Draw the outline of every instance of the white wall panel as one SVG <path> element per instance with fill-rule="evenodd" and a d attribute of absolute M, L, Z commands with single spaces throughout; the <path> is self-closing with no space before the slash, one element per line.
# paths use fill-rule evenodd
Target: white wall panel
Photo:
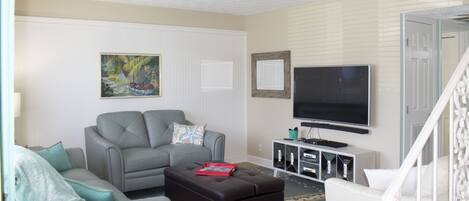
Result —
<path fill-rule="evenodd" d="M 226 153 L 227 160 L 236 161 L 244 160 L 246 156 L 245 89 L 245 50 L 246 32 L 208 29 L 106 22 L 27 17 L 18 17 L 16 25 L 16 48 L 15 89 L 23 94 L 23 108 L 22 115 L 17 121 L 17 143 L 24 145 L 40 145 L 47 146 L 62 140 L 67 147 L 84 147 L 84 127 L 95 124 L 96 116 L 102 113 L 127 110 L 138 111 L 165 109 L 180 109 L 185 111 L 187 118 L 196 123 L 207 124 L 207 128 L 227 134 Z M 139 53 L 162 54 L 162 96 L 158 98 L 100 99 L 99 60 L 99 52 Z M 233 88 L 228 90 L 205 93 L 201 90 L 201 60 L 212 60 L 233 62 Z"/>

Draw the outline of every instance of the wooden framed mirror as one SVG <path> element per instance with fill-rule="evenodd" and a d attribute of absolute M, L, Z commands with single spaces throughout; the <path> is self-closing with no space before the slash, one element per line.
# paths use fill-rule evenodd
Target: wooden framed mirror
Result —
<path fill-rule="evenodd" d="M 277 52 L 253 53 L 251 58 L 252 84 L 251 86 L 252 90 L 252 97 L 282 98 L 289 99 L 291 96 L 291 60 L 290 62 L 291 55 L 291 51 L 281 51 Z"/>

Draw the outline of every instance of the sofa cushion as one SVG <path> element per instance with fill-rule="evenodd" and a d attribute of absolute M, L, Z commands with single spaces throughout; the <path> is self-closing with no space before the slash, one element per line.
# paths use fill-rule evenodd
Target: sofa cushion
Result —
<path fill-rule="evenodd" d="M 126 173 L 131 172 L 140 171 L 159 168 L 169 166 L 169 154 L 163 151 L 150 148 L 130 148 L 128 149 L 122 150 L 122 154 L 124 159 L 124 170 Z"/>
<path fill-rule="evenodd" d="M 211 159 L 211 152 L 209 149 L 202 146 L 195 145 L 189 144 L 171 144 L 169 145 L 165 145 L 158 148 L 157 149 L 168 153 L 169 154 L 170 162 L 170 166 L 172 166 L 183 163 L 194 162 L 201 162 L 210 161 Z"/>
<path fill-rule="evenodd" d="M 100 134 L 106 139 L 123 149 L 127 148 L 136 147 L 149 147 L 148 135 L 146 130 L 145 123 L 142 116 L 141 112 L 118 112 L 108 113 L 102 114 L 97 117 L 97 127 Z"/>
<path fill-rule="evenodd" d="M 87 201 L 115 201 L 114 197 L 113 196 L 113 192 L 110 190 L 101 188 L 86 184 L 82 182 L 71 179 L 65 179 L 67 182 L 74 190 L 79 196 Z"/>
<path fill-rule="evenodd" d="M 130 201 L 124 194 L 112 185 L 106 181 L 102 180 L 89 180 L 87 181 L 83 181 L 82 183 L 95 187 L 107 190 L 112 191 L 114 198 L 115 201 Z"/>
<path fill-rule="evenodd" d="M 187 124 L 185 117 L 184 112 L 179 110 L 155 110 L 151 111 L 147 111 L 143 114 L 148 131 L 149 139 L 151 147 L 155 148 L 162 145 L 166 145 L 171 143 L 173 134 L 173 124 L 174 122 L 182 124 Z"/>
<path fill-rule="evenodd" d="M 71 179 L 79 181 L 95 180 L 99 179 L 98 177 L 89 171 L 85 169 L 79 168 L 76 168 L 61 172 L 60 174 L 65 178 Z"/>

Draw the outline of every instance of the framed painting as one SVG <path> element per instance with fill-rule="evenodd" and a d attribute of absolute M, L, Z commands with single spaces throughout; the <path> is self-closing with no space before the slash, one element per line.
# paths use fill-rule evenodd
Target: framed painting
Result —
<path fill-rule="evenodd" d="M 161 96 L 161 55 L 137 54 L 103 53 L 100 53 L 100 59 L 101 75 L 100 79 L 101 85 L 101 98 L 121 98 L 144 97 L 156 97 Z"/>

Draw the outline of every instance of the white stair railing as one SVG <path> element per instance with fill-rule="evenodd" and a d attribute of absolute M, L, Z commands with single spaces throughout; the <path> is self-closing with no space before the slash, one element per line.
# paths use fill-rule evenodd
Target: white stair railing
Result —
<path fill-rule="evenodd" d="M 417 201 L 421 200 L 422 155 L 424 147 L 431 138 L 433 138 L 433 158 L 435 162 L 432 163 L 433 167 L 433 186 L 432 200 L 437 201 L 438 191 L 444 190 L 448 190 L 449 201 L 469 200 L 469 103 L 469 47 L 460 61 L 446 87 L 437 102 L 435 106 L 402 164 L 399 170 L 398 175 L 383 194 L 383 201 L 396 201 L 401 199 L 401 189 L 412 167 L 417 166 L 417 176 L 416 199 Z M 438 189 L 437 173 L 438 157 L 438 140 L 439 122 L 448 103 L 450 105 L 449 148 L 449 189 Z"/>

